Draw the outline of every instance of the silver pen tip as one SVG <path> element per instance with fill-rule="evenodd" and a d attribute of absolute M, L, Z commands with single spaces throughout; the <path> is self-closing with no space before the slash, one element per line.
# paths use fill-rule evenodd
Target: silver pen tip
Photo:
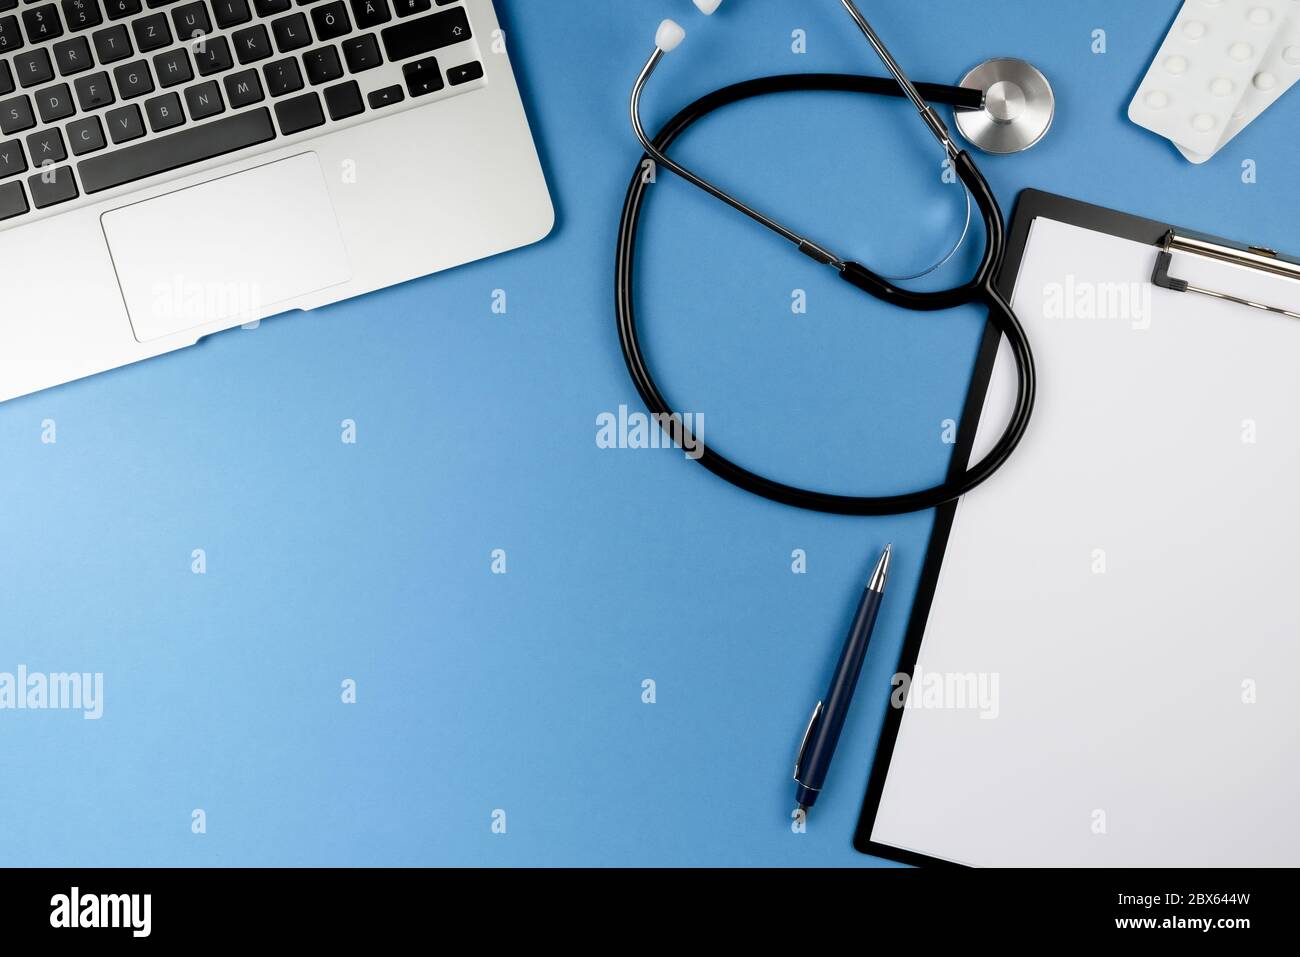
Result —
<path fill-rule="evenodd" d="M 892 553 L 892 543 L 886 545 L 867 586 L 869 590 L 882 593 L 887 579 L 889 565 Z"/>

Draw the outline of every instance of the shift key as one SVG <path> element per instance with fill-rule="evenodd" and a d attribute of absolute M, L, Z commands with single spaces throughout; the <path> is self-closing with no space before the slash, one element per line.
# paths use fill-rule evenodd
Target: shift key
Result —
<path fill-rule="evenodd" d="M 463 8 L 459 7 L 418 19 L 402 22 L 380 31 L 389 61 L 396 61 L 432 51 L 470 39 L 472 35 L 470 25 Z"/>
<path fill-rule="evenodd" d="M 225 119 L 190 128 L 85 160 L 77 165 L 85 193 L 93 193 L 200 162 L 274 139 L 275 133 L 268 108 L 262 108 L 236 114 Z"/>

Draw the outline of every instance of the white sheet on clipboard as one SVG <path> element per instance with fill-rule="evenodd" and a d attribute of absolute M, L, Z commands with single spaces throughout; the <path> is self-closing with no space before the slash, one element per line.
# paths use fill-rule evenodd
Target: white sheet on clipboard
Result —
<path fill-rule="evenodd" d="M 1156 248 L 1039 217 L 1032 226 L 1013 300 L 1036 352 L 1041 383 L 1035 416 L 1021 448 L 1000 473 L 959 503 L 918 660 L 923 676 L 997 675 L 996 717 L 940 691 L 903 714 L 871 839 L 892 846 L 972 865 L 1256 866 L 1300 864 L 1300 321 L 1149 285 Z M 1300 283 L 1189 255 L 1175 255 L 1172 276 L 1289 309 L 1300 309 Z M 1013 364 L 1003 345 L 978 432 L 977 456 L 996 439 L 1013 395 Z"/>

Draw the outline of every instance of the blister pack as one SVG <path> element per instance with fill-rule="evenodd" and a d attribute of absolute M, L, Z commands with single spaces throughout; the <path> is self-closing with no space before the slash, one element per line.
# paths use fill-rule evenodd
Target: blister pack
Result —
<path fill-rule="evenodd" d="M 1300 4 L 1295 4 L 1295 10 L 1279 32 L 1264 58 L 1236 110 L 1216 150 L 1220 149 L 1228 143 L 1300 80 Z M 1192 162 L 1199 163 L 1209 159 L 1209 155 L 1197 154 L 1180 145 L 1179 150 Z"/>
<path fill-rule="evenodd" d="M 1130 120 L 1173 141 L 1190 162 L 1204 162 L 1278 99 L 1300 76 L 1300 12 L 1296 0 L 1186 0 L 1128 109 Z"/>

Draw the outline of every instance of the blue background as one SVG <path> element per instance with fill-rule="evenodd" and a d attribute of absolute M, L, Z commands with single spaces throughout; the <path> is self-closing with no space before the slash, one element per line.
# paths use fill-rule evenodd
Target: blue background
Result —
<path fill-rule="evenodd" d="M 646 105 L 653 126 L 708 89 L 761 74 L 808 71 L 882 72 L 834 0 L 731 0 L 708 22 L 685 0 L 498 0 L 560 217 L 554 235 L 537 246 L 337 306 L 210 338 L 194 349 L 0 405 L 1 670 L 104 672 L 104 718 L 88 722 L 74 712 L 0 712 L 0 863 L 66 865 L 404 864 L 869 865 L 850 845 L 886 696 L 862 693 L 806 835 L 790 831 L 791 761 L 810 707 L 823 690 L 863 580 L 881 544 L 894 541 L 898 558 L 864 681 L 880 690 L 894 670 L 932 515 L 860 520 L 794 511 L 740 493 L 671 450 L 600 450 L 596 415 L 640 406 L 622 365 L 612 317 L 612 259 L 618 209 L 638 154 L 626 122 L 625 97 L 661 16 L 677 16 L 692 35 L 656 78 Z M 783 479 L 844 492 L 897 492 L 941 477 L 947 458 L 941 422 L 959 416 L 982 320 L 971 309 L 920 317 L 877 306 L 786 246 L 670 176 L 660 178 L 645 220 L 640 301 L 646 346 L 670 399 L 706 417 L 705 437 L 734 457 Z M 1030 186 L 1253 242 L 1296 249 L 1295 141 L 1300 95 L 1290 94 L 1205 167 L 1189 166 L 1167 142 L 1127 122 L 1125 108 L 1178 7 L 1176 3 L 927 0 L 924 5 L 865 2 L 865 10 L 913 77 L 951 83 L 987 56 L 1024 56 L 1047 73 L 1059 97 L 1056 128 L 1027 155 L 980 160 L 1005 207 Z M 938 255 L 960 219 L 960 193 L 940 181 L 939 157 L 918 122 L 900 102 L 809 94 L 740 105 L 699 125 L 678 153 L 841 253 L 898 272 Z M 490 573 L 492 549 L 507 550 L 508 575 Z M 358 704 L 340 703 L 342 679 L 358 681 Z M 193 548 L 207 551 L 207 574 L 190 574 Z M 356 420 L 358 443 L 340 442 L 341 420 Z M 191 834 L 192 809 L 207 812 L 207 834 Z M 57 421 L 57 444 L 41 444 L 42 420 Z M 1242 160 L 1257 161 L 1258 183 L 1241 183 Z M 792 550 L 806 550 L 807 574 L 791 574 Z M 507 291 L 508 315 L 491 312 L 494 289 Z M 642 679 L 657 682 L 657 703 L 641 703 Z M 807 54 L 791 52 L 792 30 L 806 30 Z M 793 290 L 807 292 L 807 314 L 791 313 Z M 507 811 L 507 834 L 490 832 L 496 808 Z M 1093 30 L 1106 30 L 1107 52 L 1091 52 Z"/>

